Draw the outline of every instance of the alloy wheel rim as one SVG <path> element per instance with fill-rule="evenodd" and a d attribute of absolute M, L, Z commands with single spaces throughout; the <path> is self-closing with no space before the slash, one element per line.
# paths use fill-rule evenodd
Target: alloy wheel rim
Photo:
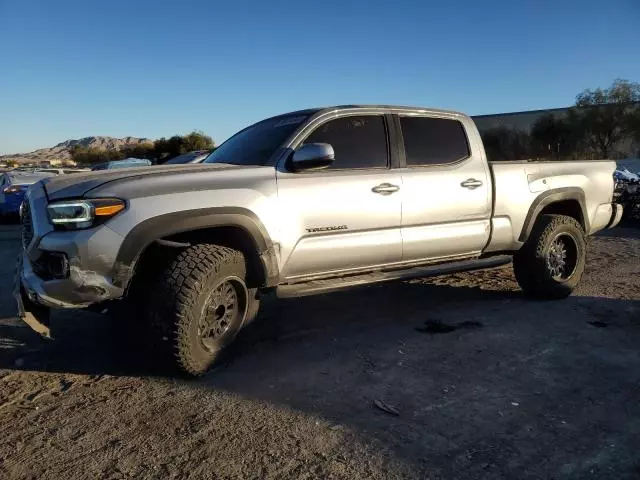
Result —
<path fill-rule="evenodd" d="M 230 278 L 221 282 L 211 291 L 204 304 L 198 325 L 197 334 L 203 346 L 210 351 L 216 351 L 224 347 L 225 341 L 234 331 L 244 316 L 246 309 L 246 289 L 240 279 Z"/>
<path fill-rule="evenodd" d="M 550 275 L 554 279 L 560 281 L 568 280 L 573 274 L 577 266 L 578 252 L 577 242 L 573 236 L 567 233 L 561 233 L 554 238 L 549 247 L 546 258 L 547 267 Z"/>

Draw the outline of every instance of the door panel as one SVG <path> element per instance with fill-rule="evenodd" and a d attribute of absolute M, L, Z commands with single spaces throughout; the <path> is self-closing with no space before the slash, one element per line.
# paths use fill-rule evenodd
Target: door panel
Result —
<path fill-rule="evenodd" d="M 490 233 L 491 199 L 491 180 L 486 163 L 479 151 L 475 151 L 466 139 L 460 121 L 446 120 L 455 123 L 460 130 L 451 130 L 447 125 L 439 131 L 439 126 L 427 122 L 423 125 L 417 123 L 404 127 L 403 136 L 408 167 L 402 169 L 402 215 L 403 261 L 417 261 L 478 254 L 487 243 Z M 448 150 L 448 146 L 456 141 L 468 143 L 466 147 L 462 146 Z M 411 148 L 410 141 L 423 142 L 423 148 Z M 425 132 L 420 129 L 435 128 L 436 132 Z M 413 133 L 409 132 L 409 128 L 414 128 Z"/>
<path fill-rule="evenodd" d="M 373 192 L 372 188 L 384 183 L 400 185 L 400 174 L 387 171 L 326 171 L 305 174 L 278 173 L 278 200 L 285 215 L 283 222 L 287 227 L 282 233 L 282 257 L 285 261 L 283 275 L 287 278 L 341 271 L 397 262 L 402 259 L 402 239 L 400 231 L 401 204 L 399 194 L 381 195 Z"/>
<path fill-rule="evenodd" d="M 488 242 L 488 226 L 486 221 L 482 220 L 475 221 L 451 222 L 411 227 L 402 229 L 403 241 L 403 259 L 409 261 L 427 259 L 434 259 L 451 256 L 466 256 L 477 252 Z"/>
<path fill-rule="evenodd" d="M 313 276 L 317 276 L 399 262 L 402 258 L 401 215 L 401 177 L 397 170 L 388 169 L 389 157 L 386 123 L 382 115 L 352 115 L 332 119 L 319 125 L 302 143 L 329 143 L 335 149 L 335 161 L 330 168 L 316 171 L 293 173 L 279 169 L 277 176 L 279 205 L 283 215 L 281 238 L 281 257 L 283 261 L 283 276 L 290 279 Z"/>

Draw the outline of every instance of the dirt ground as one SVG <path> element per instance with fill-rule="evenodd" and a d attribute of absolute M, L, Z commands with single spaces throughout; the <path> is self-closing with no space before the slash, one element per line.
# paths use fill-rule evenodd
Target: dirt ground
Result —
<path fill-rule="evenodd" d="M 265 299 L 261 316 L 239 337 L 231 363 L 198 381 L 167 378 L 153 356 L 135 346 L 124 327 L 102 316 L 78 311 L 56 312 L 53 318 L 54 341 L 45 341 L 16 321 L 10 288 L 19 245 L 16 227 L 0 228 L 0 478 L 256 478 L 437 478 L 576 478 L 640 478 L 640 314 L 640 229 L 620 228 L 590 240 L 587 274 L 575 295 L 564 301 L 536 302 L 523 298 L 508 267 L 368 288 L 294 300 Z M 397 410 L 397 416 L 376 407 L 376 403 Z"/>

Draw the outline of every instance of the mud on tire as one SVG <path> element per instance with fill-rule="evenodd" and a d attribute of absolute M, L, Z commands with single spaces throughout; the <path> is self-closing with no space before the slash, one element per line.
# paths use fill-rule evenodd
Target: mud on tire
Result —
<path fill-rule="evenodd" d="M 537 221 L 527 241 L 514 257 L 514 273 L 519 284 L 526 293 L 535 297 L 545 299 L 556 299 L 568 297 L 578 284 L 584 271 L 586 260 L 586 248 L 585 233 L 581 225 L 574 218 L 562 215 L 542 215 Z"/>
<path fill-rule="evenodd" d="M 247 288 L 245 283 L 246 273 L 245 259 L 241 252 L 230 248 L 207 244 L 199 244 L 184 249 L 172 259 L 157 281 L 149 308 L 149 313 L 153 331 L 168 343 L 166 350 L 172 358 L 174 366 L 188 375 L 197 376 L 204 374 L 215 362 L 220 360 L 226 346 L 231 343 L 246 321 L 257 313 L 258 303 L 256 290 Z"/>

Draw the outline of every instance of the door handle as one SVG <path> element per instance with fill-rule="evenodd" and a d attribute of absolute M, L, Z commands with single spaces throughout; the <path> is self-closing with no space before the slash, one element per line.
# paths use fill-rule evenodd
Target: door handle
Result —
<path fill-rule="evenodd" d="M 388 183 L 383 183 L 381 184 L 376 186 L 372 188 L 372 192 L 377 193 L 383 195 L 389 195 L 393 193 L 398 191 L 400 188 L 399 186 Z"/>
<path fill-rule="evenodd" d="M 460 185 L 465 188 L 471 189 L 472 190 L 479 187 L 483 185 L 482 181 L 473 178 L 469 178 L 461 183 Z"/>

